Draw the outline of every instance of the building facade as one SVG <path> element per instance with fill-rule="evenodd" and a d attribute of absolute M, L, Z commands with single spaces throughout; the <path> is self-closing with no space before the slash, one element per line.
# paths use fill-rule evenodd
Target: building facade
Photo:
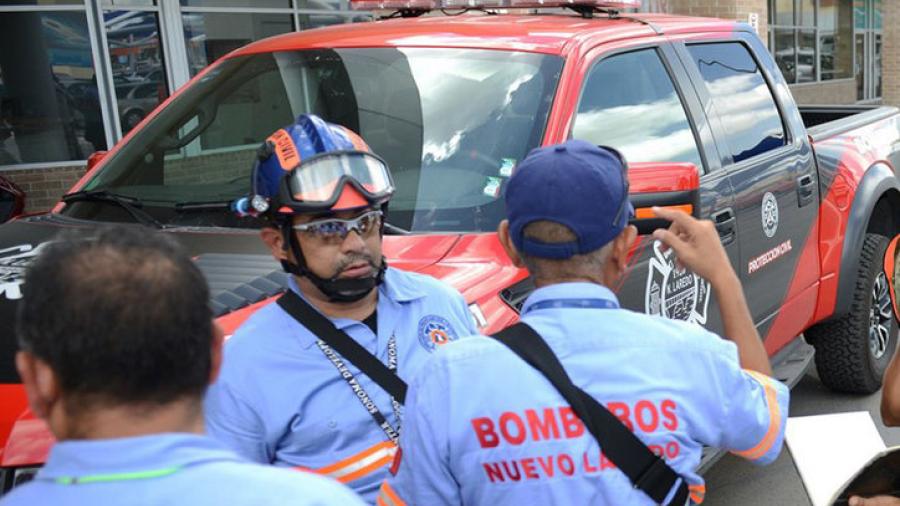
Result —
<path fill-rule="evenodd" d="M 0 174 L 14 181 L 27 193 L 28 211 L 46 210 L 84 173 L 87 157 L 116 143 L 164 98 L 217 58 L 249 42 L 277 34 L 339 23 L 369 21 L 372 14 L 349 11 L 347 0 L 0 0 Z M 717 17 L 749 22 L 766 42 L 800 104 L 900 103 L 900 0 L 644 0 L 643 11 Z"/>

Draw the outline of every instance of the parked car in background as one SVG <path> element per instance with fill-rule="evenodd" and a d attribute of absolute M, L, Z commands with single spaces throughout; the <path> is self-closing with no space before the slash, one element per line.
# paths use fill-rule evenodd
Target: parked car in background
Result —
<path fill-rule="evenodd" d="M 164 86 L 160 80 L 116 85 L 116 93 L 123 132 L 128 132 L 133 128 L 154 108 L 159 104 L 164 94 Z"/>

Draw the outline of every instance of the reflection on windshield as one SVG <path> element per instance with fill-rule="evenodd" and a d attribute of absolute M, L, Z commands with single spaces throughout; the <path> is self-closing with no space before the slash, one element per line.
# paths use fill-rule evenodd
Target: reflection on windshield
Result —
<path fill-rule="evenodd" d="M 583 112 L 579 112 L 574 130 L 574 136 L 581 139 L 599 139 L 606 145 L 616 147 L 630 162 L 665 161 L 687 161 L 701 167 L 699 155 L 693 134 L 687 122 L 680 100 L 674 91 L 670 96 L 646 103 Z"/>
<path fill-rule="evenodd" d="M 412 231 L 485 231 L 495 229 L 503 213 L 502 192 L 515 164 L 541 141 L 562 65 L 560 57 L 538 54 L 467 49 L 385 48 L 357 48 L 349 49 L 293 51 L 234 58 L 223 63 L 185 91 L 123 147 L 85 189 L 103 189 L 138 199 L 162 221 L 182 225 L 244 226 L 209 212 L 174 213 L 177 202 L 217 202 L 242 196 L 249 191 L 249 173 L 257 146 L 273 131 L 291 122 L 298 114 L 313 113 L 358 132 L 391 167 L 397 191 L 391 203 L 391 222 Z"/>
<path fill-rule="evenodd" d="M 673 161 L 694 163 L 699 169 L 702 165 L 693 133 L 689 125 L 685 111 L 668 74 L 654 49 L 645 49 L 631 52 L 613 55 L 600 61 L 589 73 L 579 105 L 572 137 L 616 148 L 631 162 L 650 162 Z"/>

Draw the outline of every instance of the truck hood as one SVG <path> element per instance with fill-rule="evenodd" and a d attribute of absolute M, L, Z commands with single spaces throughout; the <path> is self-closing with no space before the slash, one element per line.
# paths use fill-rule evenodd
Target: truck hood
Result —
<path fill-rule="evenodd" d="M 46 214 L 12 221 L 0 227 L 0 399 L 0 466 L 18 466 L 43 462 L 53 440 L 42 423 L 27 412 L 25 396 L 14 367 L 15 339 L 12 327 L 17 303 L 22 294 L 25 269 L 45 244 L 65 229 L 93 229 L 98 223 L 73 219 L 57 214 Z M 384 253 L 390 265 L 397 268 L 424 273 L 446 281 L 462 292 L 479 321 L 490 321 L 493 327 L 515 319 L 515 313 L 496 296 L 501 289 L 524 277 L 521 271 L 509 263 L 494 234 L 423 234 L 384 237 Z M 261 278 L 274 279 L 281 275 L 280 268 L 259 239 L 256 230 L 198 229 L 174 229 L 169 231 L 195 259 L 210 284 L 213 307 L 218 307 L 219 321 L 228 332 L 238 325 L 258 307 L 271 301 L 272 293 L 262 296 L 250 290 Z"/>

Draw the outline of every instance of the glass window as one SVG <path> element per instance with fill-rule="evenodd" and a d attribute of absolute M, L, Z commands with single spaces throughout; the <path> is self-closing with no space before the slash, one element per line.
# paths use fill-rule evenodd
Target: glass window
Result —
<path fill-rule="evenodd" d="M 293 31 L 292 14 L 267 14 L 201 13 L 182 13 L 188 56 L 190 75 L 195 76 L 200 70 L 226 54 L 253 41 L 276 35 Z"/>
<path fill-rule="evenodd" d="M 846 1 L 836 0 L 820 0 L 819 23 L 819 28 L 821 80 L 848 78 L 852 76 L 853 46 L 852 5 Z"/>
<path fill-rule="evenodd" d="M 797 38 L 798 43 L 797 50 L 797 65 L 796 69 L 797 73 L 797 83 L 811 82 L 816 80 L 817 63 L 816 52 L 816 34 L 815 30 L 799 30 Z"/>
<path fill-rule="evenodd" d="M 690 162 L 702 169 L 699 152 L 683 106 L 671 80 L 656 51 L 652 48 L 608 57 L 593 67 L 585 83 L 574 124 L 572 137 L 596 144 L 611 146 L 621 151 L 627 160 L 635 162 L 664 161 Z"/>
<path fill-rule="evenodd" d="M 160 42 L 160 33 L 157 13 L 136 11 L 118 10 L 104 12 L 104 17 L 121 128 L 123 135 L 131 130 L 148 113 L 168 96 L 168 91 Z"/>
<path fill-rule="evenodd" d="M 792 83 L 796 82 L 796 74 L 795 29 L 774 28 L 773 31 L 774 46 L 772 50 L 775 61 L 787 83 Z"/>
<path fill-rule="evenodd" d="M 794 26 L 794 0 L 770 0 L 769 5 L 769 14 L 770 24 L 786 26 Z"/>
<path fill-rule="evenodd" d="M 868 17 L 867 0 L 853 0 L 854 22 L 855 28 L 864 30 L 868 28 Z"/>
<path fill-rule="evenodd" d="M 722 123 L 723 131 L 735 163 L 779 147 L 785 144 L 785 137 L 780 115 L 769 88 L 756 63 L 746 48 L 741 43 L 692 44 L 688 48 L 705 82 L 715 109 Z"/>
<path fill-rule="evenodd" d="M 353 16 L 342 15 L 335 13 L 324 12 L 315 14 L 299 14 L 298 17 L 300 25 L 300 29 L 308 29 L 352 22 L 367 21 L 373 18 L 370 16 L 361 16 L 357 15 Z"/>
<path fill-rule="evenodd" d="M 13 163 L 29 163 L 83 160 L 95 150 L 106 149 L 105 135 L 102 124 L 94 66 L 85 12 L 0 12 L 0 48 L 16 48 L 16 50 L 0 50 L 0 154 L 0 158 Z"/>
<path fill-rule="evenodd" d="M 156 0 L 103 0 L 103 7 L 124 7 L 147 6 L 153 6 L 157 5 Z"/>
<path fill-rule="evenodd" d="M 308 9 L 331 10 L 338 10 L 342 9 L 343 0 L 297 0 L 296 5 L 298 9 Z"/>
<path fill-rule="evenodd" d="M 397 189 L 391 203 L 391 223 L 413 231 L 493 231 L 504 215 L 502 192 L 515 164 L 540 143 L 563 63 L 561 57 L 532 53 L 461 49 L 413 48 L 357 48 L 349 49 L 291 51 L 243 56 L 227 60 L 211 69 L 207 79 L 193 83 L 113 155 L 85 189 L 106 189 L 142 200 L 144 209 L 162 222 L 180 225 L 254 226 L 252 220 L 238 219 L 223 206 L 175 207 L 179 203 L 226 203 L 249 192 L 249 175 L 258 146 L 273 131 L 289 123 L 300 113 L 311 112 L 358 132 L 390 166 Z M 114 206 L 84 202 L 65 207 L 66 214 L 122 221 L 130 219 Z"/>
<path fill-rule="evenodd" d="M 181 6 L 212 7 L 252 8 L 256 7 L 273 8 L 291 8 L 291 0 L 180 0 Z"/>
<path fill-rule="evenodd" d="M 801 26 L 812 27 L 816 27 L 815 16 L 815 6 L 816 0 L 797 0 L 797 13 L 796 17 L 797 25 Z"/>
<path fill-rule="evenodd" d="M 82 0 L 11 0 L 0 0 L 0 6 L 17 5 L 83 5 L 84 1 Z"/>

